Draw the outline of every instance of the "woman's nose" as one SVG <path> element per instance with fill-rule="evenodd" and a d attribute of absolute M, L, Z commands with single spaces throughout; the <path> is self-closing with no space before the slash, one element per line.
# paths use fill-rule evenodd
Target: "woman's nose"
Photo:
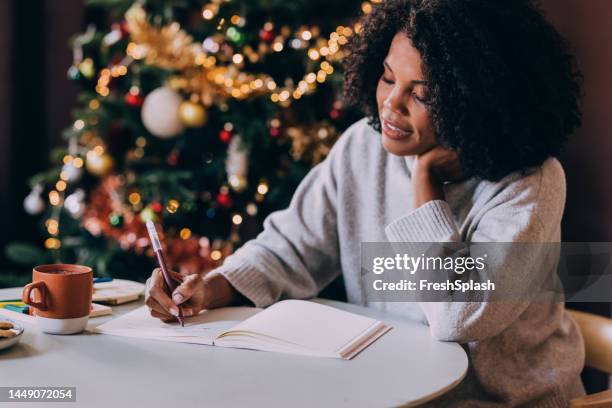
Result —
<path fill-rule="evenodd" d="M 384 101 L 383 106 L 390 110 L 398 113 L 404 115 L 409 115 L 409 111 L 400 91 L 395 86 Z"/>

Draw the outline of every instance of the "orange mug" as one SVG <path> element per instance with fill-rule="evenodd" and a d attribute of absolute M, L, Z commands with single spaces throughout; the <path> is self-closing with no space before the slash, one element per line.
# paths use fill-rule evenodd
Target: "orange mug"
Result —
<path fill-rule="evenodd" d="M 83 331 L 87 324 L 92 302 L 93 286 L 93 272 L 91 268 L 86 266 L 66 264 L 52 264 L 38 266 L 33 269 L 33 277 L 32 282 L 24 287 L 22 294 L 22 301 L 32 307 L 37 323 L 43 332 L 55 334 L 71 334 Z"/>

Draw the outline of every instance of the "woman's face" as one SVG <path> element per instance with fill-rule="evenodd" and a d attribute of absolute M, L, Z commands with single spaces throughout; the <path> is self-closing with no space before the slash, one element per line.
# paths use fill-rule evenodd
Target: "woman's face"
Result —
<path fill-rule="evenodd" d="M 435 138 L 431 117 L 427 104 L 428 97 L 427 84 L 424 80 L 421 68 L 422 62 L 419 52 L 413 47 L 410 39 L 403 33 L 399 33 L 394 36 L 384 63 L 384 71 L 377 85 L 377 101 L 379 116 L 382 128 L 382 142 L 385 149 L 391 154 L 403 156 L 422 154 L 437 145 Z"/>

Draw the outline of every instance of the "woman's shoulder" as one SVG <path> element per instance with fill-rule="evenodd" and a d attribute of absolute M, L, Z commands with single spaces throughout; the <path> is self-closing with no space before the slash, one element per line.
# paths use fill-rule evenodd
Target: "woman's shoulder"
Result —
<path fill-rule="evenodd" d="M 564 169 L 558 159 L 551 157 L 546 160 L 540 165 L 512 173 L 497 182 L 481 182 L 482 190 L 492 192 L 483 196 L 489 197 L 489 208 L 509 208 L 515 211 L 527 210 L 539 215 L 545 214 L 559 220 L 564 210 L 566 197 L 566 182 Z"/>
<path fill-rule="evenodd" d="M 565 190 L 566 182 L 565 173 L 563 167 L 557 158 L 551 157 L 544 161 L 541 165 L 529 168 L 509 174 L 499 182 L 504 188 L 511 191 L 524 190 L 530 190 L 540 196 L 542 195 L 548 197 L 561 195 L 565 198 Z"/>

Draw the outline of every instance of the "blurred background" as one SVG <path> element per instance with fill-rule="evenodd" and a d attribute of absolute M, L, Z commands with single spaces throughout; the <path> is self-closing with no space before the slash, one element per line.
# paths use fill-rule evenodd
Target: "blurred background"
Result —
<path fill-rule="evenodd" d="M 144 222 L 149 219 L 163 226 L 168 262 L 183 273 L 207 271 L 216 266 L 239 245 L 257 234 L 267 213 L 287 206 L 293 191 L 307 172 L 324 158 L 340 133 L 360 116 L 343 105 L 340 63 L 344 48 L 359 16 L 372 10 L 370 1 L 338 0 L 332 7 L 324 0 L 229 2 L 225 0 L 91 0 L 84 2 L 35 1 L 2 3 L 5 24 L 2 32 L 3 74 L 8 85 L 2 92 L 3 186 L 2 223 L 8 233 L 3 237 L 0 286 L 19 285 L 28 280 L 31 265 L 61 261 L 91 265 L 99 276 L 121 277 L 142 281 L 149 275 L 153 265 Z"/>
<path fill-rule="evenodd" d="M 21 285 L 30 279 L 31 264 L 62 259 L 94 265 L 97 273 L 143 280 L 151 265 L 145 249 L 140 244 L 142 219 L 160 221 L 176 249 L 171 255 L 185 271 L 214 267 L 239 244 L 255 234 L 267 212 L 285 206 L 302 175 L 325 156 L 336 136 L 360 115 L 342 105 L 340 62 L 344 43 L 359 16 L 373 6 L 367 1 L 282 1 L 268 0 L 237 2 L 178 0 L 145 2 L 142 8 L 124 0 L 1 0 L 0 5 L 0 249 L 0 287 Z M 607 0 L 542 0 L 542 5 L 551 21 L 571 43 L 585 77 L 584 124 L 571 139 L 562 158 L 568 181 L 567 205 L 563 222 L 564 241 L 612 241 L 612 136 L 612 47 L 612 3 Z M 586 382 L 591 391 L 604 388 L 608 378 L 587 372 Z M 610 304 L 581 304 L 572 306 L 610 316 Z M 207 53 L 192 50 L 193 42 L 203 45 Z M 211 74 L 206 79 L 195 72 L 203 67 Z M 145 187 L 152 182 L 162 187 L 153 190 Z"/>

